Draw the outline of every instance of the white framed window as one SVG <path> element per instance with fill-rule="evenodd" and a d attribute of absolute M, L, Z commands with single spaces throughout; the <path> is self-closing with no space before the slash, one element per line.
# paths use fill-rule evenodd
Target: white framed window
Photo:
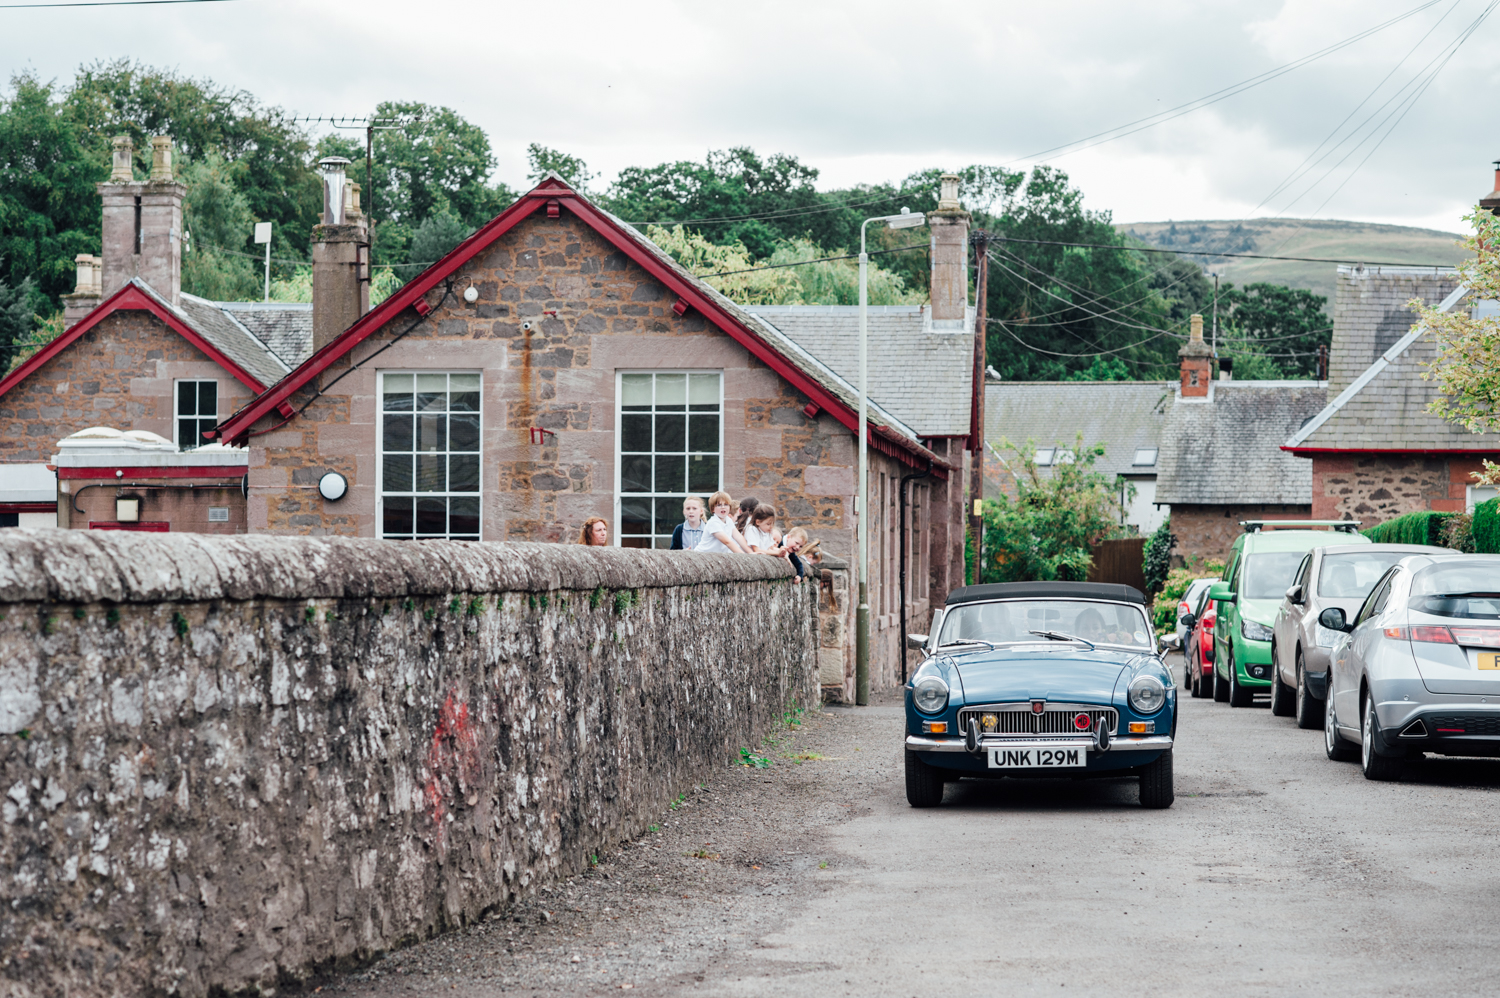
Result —
<path fill-rule="evenodd" d="M 202 433 L 212 429 L 218 422 L 218 388 L 216 380 L 196 380 L 184 379 L 175 381 L 175 442 L 182 451 L 194 449 L 205 443 Z"/>
<path fill-rule="evenodd" d="M 691 494 L 705 499 L 722 486 L 722 372 L 678 371 L 617 371 L 616 500 L 617 546 L 669 548 L 673 529 L 682 521 L 682 501 Z"/>
<path fill-rule="evenodd" d="M 1132 465 L 1138 467 L 1155 466 L 1158 458 L 1158 448 L 1137 448 L 1134 455 Z"/>
<path fill-rule="evenodd" d="M 1058 448 L 1038 448 L 1035 453 L 1035 463 L 1039 466 L 1050 466 L 1053 462 Z"/>
<path fill-rule="evenodd" d="M 381 537 L 396 539 L 431 539 L 479 540 L 481 527 L 480 501 L 481 377 L 477 372 L 390 371 L 380 373 L 379 476 L 380 488 L 378 517 Z"/>

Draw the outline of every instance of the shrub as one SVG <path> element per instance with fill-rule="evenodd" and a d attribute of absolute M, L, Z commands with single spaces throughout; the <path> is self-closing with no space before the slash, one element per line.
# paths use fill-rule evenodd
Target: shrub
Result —
<path fill-rule="evenodd" d="M 1172 534 L 1169 516 L 1150 537 L 1144 547 L 1143 556 L 1143 570 L 1148 596 L 1160 592 L 1169 575 L 1171 550 L 1176 545 L 1176 537 Z"/>
<path fill-rule="evenodd" d="M 1479 553 L 1500 553 L 1500 499 L 1491 499 L 1477 505 L 1473 514 L 1471 527 L 1473 550 Z"/>
<path fill-rule="evenodd" d="M 1441 544 L 1464 553 L 1476 553 L 1475 539 L 1472 532 L 1473 518 L 1472 514 L 1465 513 L 1453 515 L 1443 522 L 1441 529 Z"/>
<path fill-rule="evenodd" d="M 1376 543 L 1394 543 L 1436 545 L 1442 544 L 1442 530 L 1444 522 L 1455 514 L 1433 511 L 1416 511 L 1396 518 L 1360 532 Z"/>

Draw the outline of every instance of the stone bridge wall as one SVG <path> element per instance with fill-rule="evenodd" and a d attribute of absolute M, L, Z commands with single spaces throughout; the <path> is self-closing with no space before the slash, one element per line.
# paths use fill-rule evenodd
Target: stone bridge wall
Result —
<path fill-rule="evenodd" d="M 260 991 L 483 916 L 643 828 L 673 797 L 756 742 L 789 704 L 817 697 L 817 586 L 792 586 L 785 563 L 764 558 L 540 545 L 0 530 L 0 984 L 11 997 Z"/>

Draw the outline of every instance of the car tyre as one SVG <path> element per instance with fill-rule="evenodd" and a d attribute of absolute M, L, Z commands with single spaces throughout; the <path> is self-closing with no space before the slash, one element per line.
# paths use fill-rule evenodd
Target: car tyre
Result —
<path fill-rule="evenodd" d="M 1324 721 L 1325 751 L 1327 758 L 1333 761 L 1351 761 L 1357 757 L 1357 747 L 1342 736 L 1338 731 L 1336 714 L 1330 685 L 1329 694 L 1324 703 Z"/>
<path fill-rule="evenodd" d="M 1361 761 L 1363 772 L 1366 779 L 1374 781 L 1389 781 L 1397 779 L 1401 772 L 1401 760 L 1395 757 L 1381 755 L 1375 751 L 1375 743 L 1377 736 L 1378 718 L 1375 710 L 1373 697 L 1367 697 L 1362 726 Z"/>
<path fill-rule="evenodd" d="M 921 808 L 940 806 L 943 798 L 945 782 L 940 771 L 924 761 L 914 752 L 908 749 L 905 753 L 905 775 L 907 799 L 911 806 Z"/>
<path fill-rule="evenodd" d="M 1227 669 L 1229 676 L 1228 689 L 1226 698 L 1230 706 L 1234 708 L 1250 707 L 1253 703 L 1253 694 L 1251 690 L 1241 685 L 1238 680 L 1236 665 L 1232 654 L 1227 663 Z"/>
<path fill-rule="evenodd" d="M 1272 656 L 1272 669 L 1271 712 L 1273 716 L 1282 717 L 1288 717 L 1293 716 L 1295 707 L 1295 691 L 1284 683 L 1281 679 L 1277 650 L 1273 643 Z"/>
<path fill-rule="evenodd" d="M 1217 673 L 1217 665 L 1216 663 L 1211 671 L 1212 684 L 1211 682 L 1212 696 L 1213 700 L 1217 702 L 1227 702 L 1229 698 L 1229 686 L 1227 681 L 1219 677 Z"/>
<path fill-rule="evenodd" d="M 1175 799 L 1173 779 L 1173 767 L 1172 750 L 1168 749 L 1155 760 L 1141 768 L 1139 780 L 1139 799 L 1142 807 L 1154 809 L 1163 809 L 1171 806 Z"/>
<path fill-rule="evenodd" d="M 1313 696 L 1308 688 L 1305 673 L 1305 659 L 1299 647 L 1296 659 L 1296 669 L 1297 683 L 1295 693 L 1295 715 L 1298 728 L 1313 730 L 1323 723 L 1324 702 Z"/>

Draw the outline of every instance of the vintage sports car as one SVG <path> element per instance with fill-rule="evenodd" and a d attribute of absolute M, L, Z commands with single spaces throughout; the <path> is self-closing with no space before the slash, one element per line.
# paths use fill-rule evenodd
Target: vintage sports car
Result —
<path fill-rule="evenodd" d="M 931 635 L 911 635 L 911 644 L 927 654 L 905 689 L 907 728 L 905 755 L 906 794 L 912 807 L 932 807 L 942 802 L 945 784 L 965 778 L 1138 776 L 1142 806 L 1164 809 L 1174 802 L 1172 751 L 1176 722 L 1176 688 L 1159 655 L 1142 593 L 1129 586 L 1096 583 L 1032 582 L 966 586 L 952 591 L 934 620 Z"/>
<path fill-rule="evenodd" d="M 1389 780 L 1401 776 L 1402 760 L 1419 761 L 1425 752 L 1451 756 L 1500 756 L 1500 556 L 1455 554 L 1405 557 L 1383 575 L 1350 621 L 1337 605 L 1323 609 L 1318 622 L 1325 628 L 1345 633 L 1332 650 L 1324 719 L 1326 755 L 1335 760 L 1358 758 L 1368 780 Z"/>

